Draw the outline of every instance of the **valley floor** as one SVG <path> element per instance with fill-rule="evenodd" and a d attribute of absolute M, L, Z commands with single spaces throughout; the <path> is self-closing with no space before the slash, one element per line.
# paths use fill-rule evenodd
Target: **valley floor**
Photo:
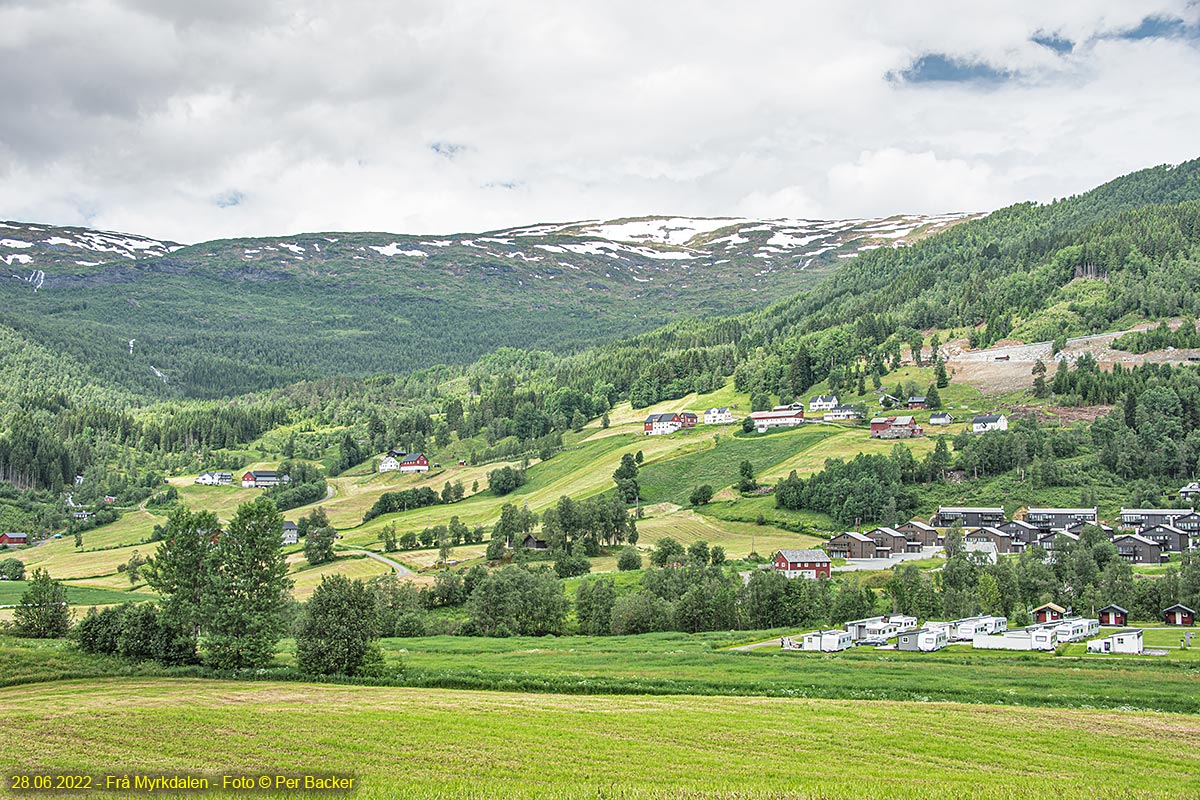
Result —
<path fill-rule="evenodd" d="M 512 693 L 247 682 L 119 678 L 32 685 L 1 690 L 7 740 L 25 744 L 0 756 L 5 775 L 21 772 L 88 774 L 183 771 L 210 774 L 338 773 L 357 777 L 356 798 L 589 797 L 1002 798 L 1189 797 L 1200 791 L 1200 719 L 1193 715 L 977 706 L 946 703 L 894 703 L 767 698 L 526 695 Z"/>

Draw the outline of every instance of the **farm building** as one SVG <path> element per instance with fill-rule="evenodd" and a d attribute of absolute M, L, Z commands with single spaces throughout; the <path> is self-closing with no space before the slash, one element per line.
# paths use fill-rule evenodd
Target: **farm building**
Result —
<path fill-rule="evenodd" d="M 925 396 L 910 396 L 907 400 L 907 408 L 910 410 L 923 410 L 928 408 L 927 397 Z"/>
<path fill-rule="evenodd" d="M 875 543 L 872 539 L 858 532 L 850 531 L 832 537 L 827 544 L 827 550 L 830 556 L 834 558 L 859 559 L 876 557 Z"/>
<path fill-rule="evenodd" d="M 1188 533 L 1171 524 L 1163 524 L 1145 528 L 1136 535 L 1156 543 L 1162 552 L 1174 552 L 1181 553 L 1189 548 L 1191 538 Z"/>
<path fill-rule="evenodd" d="M 229 472 L 203 472 L 195 479 L 194 483 L 198 485 L 227 485 L 232 484 L 233 478 L 233 474 Z"/>
<path fill-rule="evenodd" d="M 527 534 L 522 541 L 522 546 L 526 549 L 538 551 L 545 551 L 549 549 L 548 544 L 545 540 L 538 538 L 532 534 Z"/>
<path fill-rule="evenodd" d="M 679 414 L 673 413 L 661 413 L 657 414 L 651 414 L 644 420 L 644 435 L 664 435 L 674 433 L 682 429 L 682 422 Z"/>
<path fill-rule="evenodd" d="M 941 539 L 936 528 L 924 522 L 918 520 L 914 520 L 899 525 L 896 529 L 905 535 L 909 542 L 911 551 L 913 544 L 917 545 L 917 550 L 921 547 L 938 545 Z"/>
<path fill-rule="evenodd" d="M 1097 508 L 1029 508 L 1025 515 L 1024 520 L 1042 531 L 1057 530 L 1065 529 L 1077 523 L 1095 523 L 1097 519 Z"/>
<path fill-rule="evenodd" d="M 246 472 L 242 477 L 241 482 L 243 488 L 262 488 L 276 486 L 280 484 L 289 482 L 291 480 L 286 476 L 280 476 L 278 472 L 273 470 L 255 470 Z"/>
<path fill-rule="evenodd" d="M 1118 555 L 1132 563 L 1140 563 L 1157 564 L 1162 562 L 1162 548 L 1158 543 L 1139 534 L 1126 534 L 1112 538 L 1112 544 L 1116 547 Z"/>
<path fill-rule="evenodd" d="M 19 546 L 28 544 L 28 535 L 24 533 L 13 532 L 0 533 L 0 545 L 11 546 Z"/>
<path fill-rule="evenodd" d="M 1195 611 L 1181 604 L 1177 604 L 1163 610 L 1163 616 L 1165 624 L 1179 626 L 1190 626 L 1194 625 L 1194 621 Z"/>
<path fill-rule="evenodd" d="M 1035 650 L 1046 651 L 1054 650 L 1057 643 L 1056 631 L 1051 628 L 1026 628 L 1011 630 L 996 634 L 982 634 L 975 636 L 972 640 L 972 647 L 978 649 L 987 649 L 1029 651 Z"/>
<path fill-rule="evenodd" d="M 1120 527 L 1139 531 L 1147 527 L 1163 524 L 1174 524 L 1175 520 L 1194 513 L 1194 509 L 1128 509 L 1122 508 L 1120 514 Z"/>
<path fill-rule="evenodd" d="M 870 437 L 882 439 L 903 439 L 923 436 L 924 432 L 912 416 L 896 416 L 894 417 L 875 417 L 870 422 Z"/>
<path fill-rule="evenodd" d="M 1047 603 L 1032 610 L 1031 614 L 1038 623 L 1042 623 L 1053 622 L 1062 619 L 1066 613 L 1065 609 L 1053 603 Z"/>
<path fill-rule="evenodd" d="M 1011 554 L 1014 550 L 1012 536 L 994 527 L 984 526 L 966 533 L 964 537 L 964 542 L 973 544 L 992 543 L 998 555 Z"/>
<path fill-rule="evenodd" d="M 1004 510 L 1000 507 L 939 507 L 938 511 L 930 523 L 936 527 L 951 527 L 956 521 L 964 527 L 974 528 L 988 526 L 994 526 L 1004 521 Z"/>
<path fill-rule="evenodd" d="M 848 421 L 861 419 L 862 415 L 856 407 L 852 405 L 839 405 L 825 412 L 822 419 L 826 422 Z"/>
<path fill-rule="evenodd" d="M 810 398 L 808 410 L 811 412 L 822 412 L 831 410 L 840 405 L 839 398 L 835 395 L 829 396 L 815 396 Z"/>
<path fill-rule="evenodd" d="M 875 558 L 881 558 L 890 557 L 894 555 L 908 551 L 908 541 L 906 536 L 897 530 L 889 527 L 878 527 L 864 534 L 875 543 Z"/>
<path fill-rule="evenodd" d="M 932 425 L 943 426 L 952 424 L 955 418 L 950 414 L 946 412 L 936 412 L 930 415 L 929 424 Z"/>
<path fill-rule="evenodd" d="M 1193 499 L 1200 498 L 1200 481 L 1194 481 L 1181 488 L 1179 494 L 1181 500 L 1188 501 Z"/>
<path fill-rule="evenodd" d="M 1008 421 L 1006 416 L 998 414 L 990 414 L 977 416 L 972 421 L 972 429 L 974 433 L 979 434 L 991 431 L 1008 431 Z"/>
<path fill-rule="evenodd" d="M 403 453 L 397 455 L 389 454 L 380 459 L 377 472 L 382 473 L 397 471 L 400 466 L 400 460 L 407 454 Z"/>
<path fill-rule="evenodd" d="M 898 635 L 897 650 L 910 651 L 930 652 L 942 649 L 949 643 L 947 632 L 945 628 L 931 629 L 929 627 L 916 630 L 903 632 Z"/>
<path fill-rule="evenodd" d="M 752 412 L 751 418 L 758 432 L 762 433 L 771 428 L 780 427 L 791 427 L 804 424 L 804 409 L 793 409 L 785 408 L 779 410 Z"/>
<path fill-rule="evenodd" d="M 1120 606 L 1114 605 L 1109 605 L 1098 610 L 1098 616 L 1100 624 L 1104 626 L 1123 626 L 1127 623 L 1128 611 Z"/>
<path fill-rule="evenodd" d="M 709 408 L 704 413 L 704 424 L 709 425 L 718 425 L 731 424 L 736 421 L 732 412 L 729 408 Z"/>
<path fill-rule="evenodd" d="M 298 527 L 296 523 L 291 521 L 284 521 L 282 525 L 282 531 L 281 542 L 284 546 L 298 543 Z"/>
<path fill-rule="evenodd" d="M 420 453 L 409 453 L 400 459 L 398 470 L 403 473 L 421 473 L 429 471 L 430 465 L 428 458 Z"/>
<path fill-rule="evenodd" d="M 781 549 L 777 551 L 772 559 L 772 568 L 787 578 L 798 578 L 813 579 L 830 577 L 831 560 L 827 553 L 820 550 Z"/>
<path fill-rule="evenodd" d="M 1143 639 L 1143 631 L 1139 629 L 1128 629 L 1113 633 L 1106 637 L 1092 640 L 1087 642 L 1087 653 L 1093 653 L 1135 654 L 1140 656 L 1144 651 Z"/>

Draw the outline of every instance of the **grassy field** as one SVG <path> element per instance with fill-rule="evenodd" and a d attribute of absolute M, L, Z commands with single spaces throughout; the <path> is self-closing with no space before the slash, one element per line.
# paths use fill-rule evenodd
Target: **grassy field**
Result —
<path fill-rule="evenodd" d="M 85 774 L 190 771 L 212 774 L 339 773 L 357 777 L 355 798 L 611 797 L 994 798 L 1189 797 L 1200 791 L 1200 720 L 1191 715 L 1100 712 L 1091 710 L 993 708 L 934 703 L 888 703 L 770 698 L 588 697 L 298 684 L 126 678 L 23 686 L 0 690 L 7 735 L 14 741 L 38 742 L 38 747 L 6 750 L 0 761 L 6 775 L 28 771 Z"/>
<path fill-rule="evenodd" d="M 759 526 L 753 523 L 722 520 L 701 515 L 689 510 L 682 510 L 665 516 L 648 518 L 638 521 L 639 547 L 651 546 L 661 538 L 671 537 L 686 545 L 703 540 L 712 545 L 720 545 L 726 549 L 727 556 L 731 558 L 742 558 L 755 551 L 766 556 L 779 548 L 804 548 L 815 547 L 821 540 L 814 537 L 783 530 L 770 526 Z"/>
<path fill-rule="evenodd" d="M 342 574 L 351 579 L 370 579 L 393 571 L 389 566 L 375 559 L 360 555 L 339 557 L 333 561 L 313 567 L 309 566 L 301 555 L 288 558 L 292 568 L 288 576 L 294 583 L 292 594 L 299 600 L 304 600 L 311 596 L 325 575 Z"/>
<path fill-rule="evenodd" d="M 67 602 L 71 605 L 99 605 L 156 599 L 157 595 L 148 593 L 121 591 L 83 586 L 67 585 Z M 0 581 L 0 605 L 11 605 L 20 603 L 21 597 L 28 585 L 26 581 Z"/>
<path fill-rule="evenodd" d="M 1008 705 L 1149 710 L 1200 713 L 1199 673 L 1193 660 L 1168 657 L 1123 659 L 1058 657 L 1051 653 L 983 652 L 954 648 L 934 654 L 858 649 L 835 654 L 783 652 L 774 646 L 746 652 L 727 650 L 728 645 L 764 640 L 780 632 L 730 632 L 694 635 L 671 633 L 621 637 L 562 637 L 491 639 L 464 637 L 435 637 L 383 640 L 386 656 L 405 666 L 409 683 L 452 688 L 495 688 L 532 691 L 752 695 L 886 701 L 937 701 Z"/>

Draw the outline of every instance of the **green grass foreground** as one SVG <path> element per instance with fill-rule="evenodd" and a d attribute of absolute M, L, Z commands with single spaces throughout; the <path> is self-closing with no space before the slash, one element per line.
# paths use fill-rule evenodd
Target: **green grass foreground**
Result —
<path fill-rule="evenodd" d="M 1189 797 L 1200 790 L 1200 719 L 1186 715 L 924 704 L 758 698 L 562 696 L 418 689 L 151 679 L 108 679 L 9 688 L 0 691 L 8 738 L 37 745 L 0 754 L 2 770 L 82 773 L 187 771 L 208 773 L 316 772 L 354 774 L 361 785 L 354 798 L 678 798 L 682 797 L 903 798 L 992 798 Z"/>

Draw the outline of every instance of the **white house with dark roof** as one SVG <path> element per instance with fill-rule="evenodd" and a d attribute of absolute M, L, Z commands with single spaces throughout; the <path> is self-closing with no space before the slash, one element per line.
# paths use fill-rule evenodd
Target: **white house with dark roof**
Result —
<path fill-rule="evenodd" d="M 991 431 L 1008 431 L 1008 420 L 1006 416 L 1001 414 L 977 415 L 973 420 L 973 432 L 979 434 Z"/>
<path fill-rule="evenodd" d="M 1187 501 L 1200 498 L 1200 481 L 1194 481 L 1181 488 L 1179 494 L 1181 500 Z"/>
<path fill-rule="evenodd" d="M 953 424 L 954 418 L 949 412 L 935 412 L 930 415 L 929 424 L 943 426 Z"/>
<path fill-rule="evenodd" d="M 284 545 L 292 545 L 298 543 L 298 527 L 296 523 L 292 521 L 284 521 L 282 524 L 282 530 L 281 543 Z"/>
<path fill-rule="evenodd" d="M 704 424 L 709 425 L 716 425 L 731 424 L 735 422 L 735 418 L 733 412 L 728 408 L 709 408 L 704 413 Z"/>
<path fill-rule="evenodd" d="M 835 395 L 828 396 L 823 395 L 810 397 L 808 410 L 811 412 L 822 412 L 831 410 L 840 405 L 839 398 Z"/>

